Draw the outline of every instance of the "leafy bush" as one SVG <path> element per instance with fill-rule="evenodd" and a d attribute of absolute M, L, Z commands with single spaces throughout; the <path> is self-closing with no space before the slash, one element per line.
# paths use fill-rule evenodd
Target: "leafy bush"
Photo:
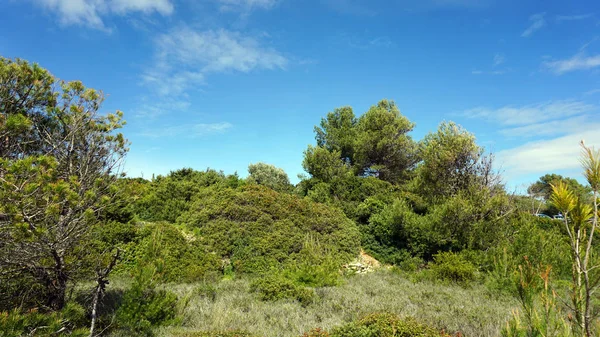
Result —
<path fill-rule="evenodd" d="M 469 262 L 464 259 L 461 255 L 450 252 L 443 252 L 435 255 L 434 260 L 430 267 L 436 277 L 442 280 L 464 284 L 474 280 L 476 276 L 476 268 Z"/>
<path fill-rule="evenodd" d="M 294 282 L 281 276 L 272 275 L 259 278 L 252 282 L 250 287 L 251 291 L 258 292 L 261 300 L 268 301 L 274 301 L 282 299 L 290 299 L 299 301 L 303 306 L 307 306 L 315 300 L 316 296 L 314 290 L 306 287 L 295 284 Z"/>
<path fill-rule="evenodd" d="M 249 273 L 260 274 L 275 268 L 285 267 L 302 260 L 302 252 L 306 236 L 310 235 L 329 251 L 332 262 L 340 267 L 358 254 L 360 243 L 357 227 L 338 210 L 291 195 L 277 192 L 260 185 L 246 185 L 236 190 L 229 188 L 208 188 L 202 190 L 188 212 L 181 216 L 179 220 L 197 233 L 204 243 L 221 258 L 230 260 L 236 273 Z"/>
<path fill-rule="evenodd" d="M 316 178 L 307 179 L 300 182 L 297 187 L 299 195 L 306 196 L 313 201 L 325 203 L 340 209 L 351 219 L 363 223 L 367 221 L 370 215 L 379 210 L 376 200 L 388 202 L 392 199 L 399 190 L 397 187 L 389 183 L 373 177 L 337 176 L 326 182 Z"/>
<path fill-rule="evenodd" d="M 45 306 L 48 295 L 48 290 L 41 284 L 31 276 L 26 274 L 23 274 L 18 277 L 10 278 L 3 278 L 0 282 L 0 312 L 6 311 L 10 311 L 15 308 L 19 308 L 24 311 Z"/>
<path fill-rule="evenodd" d="M 157 271 L 156 280 L 163 282 L 188 282 L 209 279 L 215 279 L 220 272 L 221 262 L 216 255 L 208 252 L 208 248 L 191 233 L 188 233 L 174 225 L 166 223 L 157 223 L 153 224 L 139 224 L 135 230 L 135 237 L 130 242 L 122 244 L 123 252 L 123 260 L 118 269 L 128 272 L 135 272 L 140 265 L 150 265 Z"/>
<path fill-rule="evenodd" d="M 218 172 L 214 170 L 208 170 L 204 172 L 196 171 L 189 168 L 185 168 L 170 172 L 167 176 L 158 176 L 149 184 L 147 192 L 135 204 L 136 213 L 142 220 L 153 221 L 164 221 L 175 222 L 180 215 L 189 209 L 191 202 L 200 191 L 208 186 L 236 187 L 240 186 L 242 182 L 237 175 L 226 175 L 222 172 Z"/>
<path fill-rule="evenodd" d="M 280 192 L 287 192 L 292 191 L 293 185 L 291 185 L 288 177 L 284 170 L 273 165 L 262 163 L 257 163 L 255 164 L 249 164 L 248 169 L 249 175 L 247 179 L 248 183 L 254 183 L 265 186 Z"/>
<path fill-rule="evenodd" d="M 397 265 L 398 268 L 403 271 L 408 272 L 415 272 L 419 270 L 424 263 L 423 259 L 416 257 L 410 256 L 407 252 L 407 256 L 400 261 Z"/>
<path fill-rule="evenodd" d="M 147 335 L 151 335 L 151 326 L 169 325 L 177 322 L 176 317 L 177 296 L 171 292 L 156 289 L 154 278 L 156 274 L 155 270 L 147 267 L 140 267 L 137 274 L 132 287 L 124 293 L 122 303 L 116 312 L 116 316 L 119 328 L 136 333 Z"/>
<path fill-rule="evenodd" d="M 21 312 L 15 309 L 9 312 L 0 312 L 0 336 L 7 337 L 34 336 L 45 336 L 63 334 L 73 336 L 85 336 L 89 335 L 89 330 L 86 326 L 87 322 L 85 309 L 77 303 L 68 302 L 62 310 L 57 312 L 44 313 L 37 310 L 31 310 L 27 312 Z"/>
<path fill-rule="evenodd" d="M 284 271 L 285 276 L 299 284 L 311 287 L 317 287 L 334 286 L 339 284 L 341 275 L 340 271 L 340 267 L 332 253 L 325 245 L 323 245 L 311 235 L 307 235 L 302 248 L 297 257 Z"/>
<path fill-rule="evenodd" d="M 357 321 L 335 329 L 331 332 L 331 337 L 439 337 L 450 336 L 435 329 L 419 323 L 413 319 L 409 318 L 403 319 L 396 315 L 388 313 L 375 313 L 367 316 Z"/>

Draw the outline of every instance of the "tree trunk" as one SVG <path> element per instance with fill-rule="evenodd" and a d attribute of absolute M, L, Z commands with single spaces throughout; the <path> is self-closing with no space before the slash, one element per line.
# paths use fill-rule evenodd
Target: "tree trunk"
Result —
<path fill-rule="evenodd" d="M 52 253 L 55 262 L 54 273 L 51 273 L 50 278 L 47 283 L 47 306 L 55 311 L 61 310 L 65 304 L 66 291 L 68 279 L 68 276 L 65 269 L 64 257 L 59 254 L 55 249 Z"/>
<path fill-rule="evenodd" d="M 56 279 L 52 280 L 50 284 L 47 287 L 47 306 L 55 311 L 61 310 L 65 304 L 65 300 L 67 284 L 67 278 L 65 274 L 61 272 L 61 275 L 57 275 Z"/>
<path fill-rule="evenodd" d="M 105 291 L 105 287 L 109 282 L 107 278 L 110 273 L 113 269 L 119 259 L 120 249 L 117 248 L 116 252 L 113 257 L 109 265 L 104 269 L 100 269 L 96 270 L 96 281 L 97 285 L 95 289 L 92 305 L 91 324 L 89 337 L 94 337 L 95 330 L 97 317 L 97 309 L 100 298 L 102 297 Z"/>
<path fill-rule="evenodd" d="M 94 294 L 92 305 L 91 322 L 90 331 L 90 335 L 88 336 L 92 337 L 94 336 L 95 328 L 97 317 L 97 308 L 99 300 L 102 291 L 102 287 L 99 283 Z"/>

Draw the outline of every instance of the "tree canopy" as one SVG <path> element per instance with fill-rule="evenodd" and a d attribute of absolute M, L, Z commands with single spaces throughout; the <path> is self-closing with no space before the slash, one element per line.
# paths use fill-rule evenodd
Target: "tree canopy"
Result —
<path fill-rule="evenodd" d="M 63 307 L 67 282 L 83 269 L 81 254 L 90 254 L 83 247 L 93 226 L 98 223 L 101 212 L 113 203 L 114 189 L 113 184 L 119 173 L 122 160 L 127 151 L 127 142 L 123 135 L 115 131 L 124 125 L 121 112 L 104 115 L 99 113 L 103 98 L 102 93 L 85 87 L 80 81 L 68 82 L 59 81 L 44 69 L 20 60 L 0 59 L 0 132 L 2 136 L 0 152 L 0 239 L 0 274 L 10 278 L 27 277 L 43 287 L 46 295 L 46 305 L 54 309 Z"/>
<path fill-rule="evenodd" d="M 292 189 L 292 185 L 290 183 L 289 178 L 283 169 L 275 167 L 276 166 L 264 163 L 257 163 L 255 164 L 250 164 L 248 167 L 249 176 L 248 177 L 248 181 L 253 182 L 257 184 L 266 186 L 274 190 L 283 192 L 284 191 L 289 191 Z"/>
<path fill-rule="evenodd" d="M 417 145 L 408 134 L 414 129 L 414 124 L 402 115 L 394 102 L 387 100 L 382 100 L 357 119 L 351 107 L 344 107 L 336 109 L 321 120 L 320 126 L 315 127 L 317 147 L 311 147 L 305 152 L 304 167 L 312 175 L 321 179 L 330 180 L 332 174 L 344 174 L 344 167 L 350 167 L 356 176 L 375 176 L 383 180 L 391 182 L 398 182 L 407 178 L 409 172 L 415 165 L 417 161 Z M 333 157 L 337 157 L 341 164 L 333 161 Z"/>

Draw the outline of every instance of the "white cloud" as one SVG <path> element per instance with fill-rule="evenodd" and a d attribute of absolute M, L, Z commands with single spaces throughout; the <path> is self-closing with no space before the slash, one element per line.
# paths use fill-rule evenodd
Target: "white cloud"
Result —
<path fill-rule="evenodd" d="M 219 4 L 222 11 L 236 11 L 240 10 L 242 11 L 246 11 L 254 9 L 270 9 L 274 7 L 280 0 L 216 0 Z"/>
<path fill-rule="evenodd" d="M 600 125 L 596 125 L 596 128 L 580 132 L 576 131 L 570 134 L 561 137 L 548 140 L 534 141 L 525 144 L 514 148 L 501 151 L 497 153 L 496 157 L 504 170 L 506 175 L 512 178 L 528 174 L 536 173 L 540 174 L 565 170 L 580 169 L 580 164 L 579 159 L 581 151 L 579 144 L 580 140 L 585 140 L 587 146 L 591 146 L 600 147 Z"/>
<path fill-rule="evenodd" d="M 376 47 L 383 47 L 388 48 L 394 46 L 394 44 L 390 38 L 384 36 L 382 37 L 378 37 L 370 41 L 369 40 L 369 45 Z"/>
<path fill-rule="evenodd" d="M 556 136 L 568 134 L 570 133 L 592 129 L 600 129 L 600 123 L 594 123 L 594 120 L 589 115 L 583 115 L 559 120 L 555 120 L 532 124 L 521 126 L 507 128 L 500 130 L 500 133 L 506 136 L 515 137 L 531 138 L 538 136 Z"/>
<path fill-rule="evenodd" d="M 585 96 L 593 95 L 598 94 L 600 94 L 600 89 L 592 89 L 594 90 L 590 90 L 584 93 Z"/>
<path fill-rule="evenodd" d="M 475 69 L 471 71 L 472 76 L 473 75 L 502 75 L 506 73 L 508 71 L 506 70 L 502 70 L 484 71 L 476 69 Z"/>
<path fill-rule="evenodd" d="M 541 174 L 579 168 L 579 141 L 583 139 L 590 145 L 600 145 L 600 122 L 595 118 L 598 107 L 581 101 L 569 100 L 562 100 L 519 106 L 507 106 L 499 108 L 489 108 L 481 107 L 468 110 L 462 114 L 467 117 L 483 119 L 495 124 L 499 134 L 505 136 L 538 139 L 516 147 L 499 151 L 496 155 L 497 162 L 501 167 L 507 179 L 512 180 L 531 174 Z"/>
<path fill-rule="evenodd" d="M 152 120 L 160 116 L 167 114 L 181 113 L 186 112 L 191 105 L 190 101 L 186 99 L 177 99 L 168 97 L 164 97 L 160 100 L 153 100 L 143 96 L 136 105 L 137 107 L 135 110 L 131 111 L 134 117 L 148 121 Z"/>
<path fill-rule="evenodd" d="M 225 30 L 196 31 L 188 27 L 183 27 L 161 35 L 156 40 L 156 62 L 153 68 L 142 75 L 144 82 L 155 87 L 161 95 L 176 95 L 184 93 L 191 86 L 202 83 L 208 73 L 237 71 L 246 73 L 258 69 L 284 69 L 288 63 L 288 59 L 272 48 L 263 46 L 256 38 Z"/>
<path fill-rule="evenodd" d="M 542 28 L 546 25 L 545 17 L 546 13 L 545 12 L 543 13 L 538 13 L 531 16 L 530 16 L 529 20 L 532 24 L 520 35 L 523 37 L 528 37 L 532 35 L 532 34 Z"/>
<path fill-rule="evenodd" d="M 204 123 L 192 124 L 187 124 L 167 127 L 163 127 L 159 129 L 155 129 L 147 130 L 141 133 L 142 136 L 150 137 L 154 138 L 169 137 L 181 136 L 189 138 L 194 138 L 214 134 L 222 133 L 234 126 L 230 123 L 226 122 L 222 122 L 218 123 L 212 123 L 208 124 Z"/>
<path fill-rule="evenodd" d="M 506 60 L 504 55 L 498 53 L 494 55 L 493 62 L 493 66 L 496 67 L 504 63 Z"/>
<path fill-rule="evenodd" d="M 102 17 L 112 14 L 123 15 L 133 12 L 140 12 L 148 14 L 155 12 L 164 15 L 169 15 L 173 13 L 174 7 L 171 0 L 31 0 L 35 4 L 44 8 L 54 13 L 58 17 L 56 18 L 62 25 L 81 25 L 93 28 L 107 30 L 104 24 Z"/>
<path fill-rule="evenodd" d="M 462 115 L 469 118 L 478 118 L 485 119 L 492 122 L 498 122 L 503 125 L 511 126 L 537 124 L 542 122 L 560 119 L 583 114 L 597 108 L 594 106 L 580 101 L 564 100 L 562 101 L 556 101 L 520 106 L 507 106 L 495 109 L 486 107 L 479 107 L 467 110 Z"/>
<path fill-rule="evenodd" d="M 589 14 L 575 15 L 558 15 L 557 14 L 556 19 L 558 22 L 567 21 L 574 21 L 583 20 L 589 18 L 591 18 L 595 15 L 592 13 L 587 13 Z"/>
<path fill-rule="evenodd" d="M 562 60 L 550 61 L 544 62 L 543 66 L 553 72 L 560 75 L 568 72 L 580 70 L 587 70 L 598 67 L 600 66 L 600 54 L 592 56 L 587 56 L 584 52 L 580 52 L 570 58 Z"/>

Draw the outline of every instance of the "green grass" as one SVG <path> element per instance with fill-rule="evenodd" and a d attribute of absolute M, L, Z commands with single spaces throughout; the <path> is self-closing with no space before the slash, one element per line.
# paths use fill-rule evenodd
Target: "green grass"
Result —
<path fill-rule="evenodd" d="M 156 330 L 157 336 L 177 336 L 186 332 L 201 331 L 244 330 L 258 336 L 273 337 L 299 336 L 313 328 L 319 327 L 327 330 L 355 320 L 367 314 L 375 312 L 387 312 L 414 317 L 419 321 L 450 333 L 459 331 L 465 336 L 499 336 L 501 328 L 509 317 L 511 310 L 518 306 L 513 298 L 491 296 L 484 286 L 476 284 L 466 288 L 455 285 L 444 285 L 427 281 L 414 283 L 401 275 L 385 270 L 374 273 L 349 277 L 341 286 L 317 289 L 318 301 L 306 307 L 295 301 L 287 300 L 272 302 L 259 301 L 258 294 L 250 292 L 250 280 L 226 280 L 215 286 L 216 296 L 205 296 L 202 291 L 198 291 L 200 284 L 182 284 L 166 286 L 169 290 L 175 292 L 181 300 L 188 300 L 187 305 L 181 307 L 180 312 L 183 322 L 182 327 L 161 327 Z"/>

